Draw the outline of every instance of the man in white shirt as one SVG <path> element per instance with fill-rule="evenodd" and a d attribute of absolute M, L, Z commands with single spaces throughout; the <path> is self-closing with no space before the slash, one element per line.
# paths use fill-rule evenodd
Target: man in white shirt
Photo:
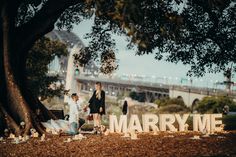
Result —
<path fill-rule="evenodd" d="M 73 93 L 69 99 L 68 101 L 69 109 L 69 120 L 70 126 L 68 131 L 66 132 L 69 134 L 74 135 L 78 133 L 78 129 L 79 123 L 78 125 L 79 117 L 79 112 L 80 104 L 78 95 L 75 93 Z"/>

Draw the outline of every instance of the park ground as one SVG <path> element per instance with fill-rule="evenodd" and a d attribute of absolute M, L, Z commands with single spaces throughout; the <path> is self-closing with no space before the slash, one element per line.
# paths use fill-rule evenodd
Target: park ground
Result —
<path fill-rule="evenodd" d="M 0 157 L 18 157 L 31 156 L 36 157 L 38 156 L 43 157 L 50 156 L 55 157 L 59 156 L 62 157 L 71 156 L 73 157 L 94 156 L 98 157 L 103 156 L 139 156 L 143 157 L 150 156 L 156 156 L 169 157 L 177 156 L 181 157 L 196 156 L 225 156 L 236 157 L 236 131 L 232 131 L 224 133 L 219 133 L 208 137 L 204 137 L 198 133 L 190 132 L 186 133 L 182 132 L 176 133 L 164 132 L 154 135 L 151 133 L 144 133 L 138 134 L 138 139 L 132 140 L 129 138 L 122 137 L 122 134 L 96 135 L 84 135 L 88 138 L 70 142 L 65 142 L 70 136 L 60 136 L 56 135 L 52 136 L 46 136 L 45 141 L 40 141 L 40 138 L 32 138 L 26 142 L 18 144 L 14 144 L 8 139 L 0 142 Z M 201 139 L 190 139 L 195 135 L 199 135 Z"/>

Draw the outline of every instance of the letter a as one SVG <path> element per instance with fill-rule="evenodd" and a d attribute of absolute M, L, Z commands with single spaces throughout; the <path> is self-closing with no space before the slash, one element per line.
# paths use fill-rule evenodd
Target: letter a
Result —
<path fill-rule="evenodd" d="M 133 130 L 137 130 L 138 132 L 142 132 L 142 128 L 138 117 L 137 115 L 131 115 L 131 116 L 128 129 L 129 129 L 129 131 Z"/>

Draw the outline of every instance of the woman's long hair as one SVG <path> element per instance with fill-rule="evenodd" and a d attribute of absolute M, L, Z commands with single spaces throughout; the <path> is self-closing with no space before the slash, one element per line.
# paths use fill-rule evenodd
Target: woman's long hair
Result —
<path fill-rule="evenodd" d="M 96 86 L 97 84 L 100 88 L 98 89 L 96 89 L 96 98 L 100 100 L 101 99 L 101 86 L 102 88 L 101 82 L 96 82 Z"/>

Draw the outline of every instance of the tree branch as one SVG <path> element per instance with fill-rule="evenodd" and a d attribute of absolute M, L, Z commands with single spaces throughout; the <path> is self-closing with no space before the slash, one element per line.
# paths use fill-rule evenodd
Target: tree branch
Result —
<path fill-rule="evenodd" d="M 17 28 L 17 33 L 19 37 L 18 41 L 20 41 L 20 47 L 23 51 L 23 53 L 27 53 L 27 52 L 32 46 L 35 41 L 49 32 L 54 29 L 54 25 L 63 12 L 71 6 L 72 6 L 76 4 L 84 2 L 83 0 L 48 0 L 43 6 L 30 21 Z"/>

